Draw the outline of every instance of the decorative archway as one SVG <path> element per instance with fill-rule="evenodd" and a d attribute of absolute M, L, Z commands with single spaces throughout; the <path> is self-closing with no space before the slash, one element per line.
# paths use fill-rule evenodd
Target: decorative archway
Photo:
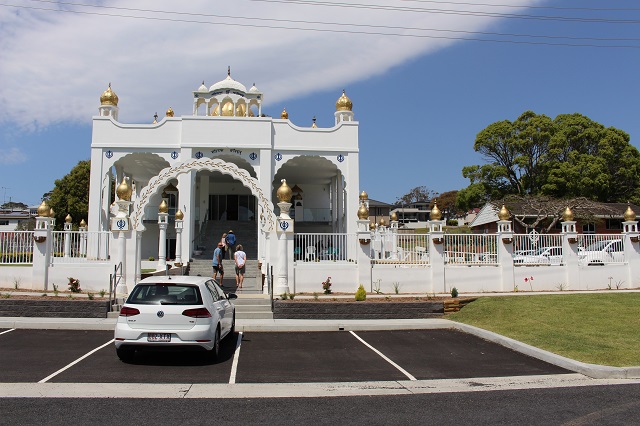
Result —
<path fill-rule="evenodd" d="M 164 169 L 141 190 L 134 205 L 131 217 L 131 224 L 132 230 L 140 232 L 145 230 L 143 221 L 152 196 L 159 192 L 170 180 L 188 172 L 206 170 L 219 172 L 230 176 L 239 181 L 252 192 L 258 201 L 260 232 L 269 233 L 275 229 L 276 220 L 272 205 L 263 193 L 256 178 L 251 177 L 246 170 L 238 168 L 235 164 L 226 162 L 220 159 L 201 158 L 192 160 L 173 166 Z"/>

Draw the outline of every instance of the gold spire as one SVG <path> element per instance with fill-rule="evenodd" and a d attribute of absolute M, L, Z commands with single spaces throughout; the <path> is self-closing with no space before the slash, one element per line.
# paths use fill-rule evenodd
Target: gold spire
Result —
<path fill-rule="evenodd" d="M 574 219 L 574 215 L 571 209 L 567 206 L 563 213 L 562 214 L 563 221 L 573 221 Z"/>
<path fill-rule="evenodd" d="M 358 218 L 361 220 L 367 220 L 369 216 L 369 212 L 364 202 L 362 201 L 357 213 Z"/>
<path fill-rule="evenodd" d="M 313 119 L 313 123 L 311 127 L 312 128 L 317 128 L 316 122 L 316 118 L 314 115 Z"/>
<path fill-rule="evenodd" d="M 636 219 L 636 213 L 631 209 L 630 204 L 629 202 L 626 210 L 624 214 L 624 219 L 626 222 L 635 221 Z"/>
<path fill-rule="evenodd" d="M 369 228 L 370 230 L 374 230 L 375 228 L 375 223 L 371 222 L 370 221 Z"/>
<path fill-rule="evenodd" d="M 292 192 L 291 188 L 287 185 L 286 180 L 287 179 L 283 179 L 281 180 L 282 184 L 278 189 L 276 195 L 279 201 L 282 202 L 289 202 L 292 196 Z"/>
<path fill-rule="evenodd" d="M 510 217 L 510 213 L 509 211 L 503 203 L 502 207 L 499 212 L 498 215 L 499 220 L 505 221 L 509 219 Z"/>
<path fill-rule="evenodd" d="M 337 100 L 336 105 L 336 111 L 352 111 L 352 106 L 353 106 L 352 102 L 346 95 L 345 90 L 343 90 L 341 97 Z"/>
<path fill-rule="evenodd" d="M 37 215 L 41 217 L 49 217 L 49 213 L 50 209 L 48 205 L 44 199 L 41 204 L 37 209 Z"/>
<path fill-rule="evenodd" d="M 166 112 L 166 117 L 174 117 L 174 112 L 172 108 L 170 106 Z"/>
<path fill-rule="evenodd" d="M 180 209 L 176 212 L 175 217 L 175 219 L 178 220 L 183 220 L 184 218 L 184 214 Z"/>
<path fill-rule="evenodd" d="M 70 214 L 68 214 L 65 218 L 65 223 L 70 223 L 72 222 L 72 218 Z"/>
<path fill-rule="evenodd" d="M 158 123 L 157 118 L 158 120 L 158 116 L 157 112 L 156 112 L 153 117 L 154 117 L 154 120 L 152 124 L 156 124 Z"/>
<path fill-rule="evenodd" d="M 366 200 L 368 199 L 368 195 L 364 190 L 360 193 L 359 198 L 362 202 L 362 200 Z"/>
<path fill-rule="evenodd" d="M 159 206 L 159 213 L 168 213 L 168 206 L 164 198 Z"/>
<path fill-rule="evenodd" d="M 283 110 L 281 114 L 281 119 L 287 119 L 289 118 L 288 111 L 287 113 L 286 108 L 283 108 Z"/>
<path fill-rule="evenodd" d="M 110 105 L 117 106 L 119 100 L 117 95 L 112 91 L 111 87 L 111 83 L 109 83 L 108 90 L 104 91 L 100 98 L 101 105 Z"/>
<path fill-rule="evenodd" d="M 84 219 L 82 219 L 79 226 L 82 227 L 86 227 L 87 225 Z"/>
<path fill-rule="evenodd" d="M 430 213 L 430 219 L 433 220 L 441 220 L 442 216 L 442 214 L 437 205 L 437 200 L 435 200 L 434 203 L 434 205 Z"/>
<path fill-rule="evenodd" d="M 53 218 L 55 217 L 55 213 L 53 209 L 54 208 L 50 208 L 49 213 L 49 217 Z"/>
<path fill-rule="evenodd" d="M 398 221 L 397 213 L 396 212 L 392 212 L 394 213 L 391 213 L 390 220 L 396 222 L 394 221 Z"/>
<path fill-rule="evenodd" d="M 132 190 L 131 186 L 128 183 L 128 178 L 124 175 L 121 184 L 117 187 L 116 192 L 117 196 L 121 199 L 126 201 L 130 201 L 131 200 Z"/>
<path fill-rule="evenodd" d="M 385 222 L 383 218 L 380 218 L 379 222 L 379 226 L 385 226 Z"/>

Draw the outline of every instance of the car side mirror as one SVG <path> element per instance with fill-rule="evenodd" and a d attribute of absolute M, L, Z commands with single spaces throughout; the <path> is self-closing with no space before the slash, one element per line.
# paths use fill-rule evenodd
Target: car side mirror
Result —
<path fill-rule="evenodd" d="M 228 293 L 227 295 L 227 299 L 232 300 L 237 299 L 237 294 L 233 293 Z"/>

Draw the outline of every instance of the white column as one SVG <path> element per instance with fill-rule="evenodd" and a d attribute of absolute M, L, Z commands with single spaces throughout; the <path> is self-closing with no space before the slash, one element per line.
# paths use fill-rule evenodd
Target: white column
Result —
<path fill-rule="evenodd" d="M 118 208 L 118 212 L 115 218 L 113 218 L 111 228 L 113 233 L 117 233 L 118 249 L 118 261 L 121 265 L 121 272 L 120 279 L 116 288 L 116 295 L 122 297 L 123 297 L 128 293 L 126 267 L 126 241 L 127 233 L 131 232 L 130 229 L 129 208 L 132 203 L 126 200 L 121 199 L 117 201 Z"/>
<path fill-rule="evenodd" d="M 361 220 L 357 220 L 357 233 L 359 242 L 357 255 L 358 277 L 358 283 L 362 284 L 370 289 L 373 292 L 372 283 L 371 247 L 371 232 L 369 229 L 369 219 L 363 219 Z"/>
<path fill-rule="evenodd" d="M 183 220 L 176 218 L 175 222 L 176 240 L 176 255 L 175 262 L 176 266 L 182 266 L 182 240 L 181 236 L 183 228 Z"/>
<path fill-rule="evenodd" d="M 498 223 L 498 231 L 497 236 L 498 240 L 497 245 L 497 251 L 498 260 L 501 270 L 501 276 L 500 291 L 511 291 L 515 289 L 515 285 L 513 255 L 513 234 L 510 221 L 506 220 L 500 220 Z"/>
<path fill-rule="evenodd" d="M 337 188 L 336 193 L 336 205 L 337 223 L 336 221 L 337 229 L 338 233 L 346 232 L 343 225 L 344 207 L 344 182 L 343 175 L 339 169 L 336 179 L 336 184 Z"/>
<path fill-rule="evenodd" d="M 437 220 L 432 220 L 427 222 L 430 230 L 429 237 L 429 251 L 431 270 L 431 285 L 429 291 L 433 293 L 438 292 L 448 293 L 452 289 L 446 288 L 445 273 L 444 238 L 443 225 L 445 221 Z"/>
<path fill-rule="evenodd" d="M 158 245 L 158 261 L 156 269 L 161 270 L 166 269 L 166 241 L 167 235 L 168 217 L 168 213 L 158 213 L 159 238 Z"/>
<path fill-rule="evenodd" d="M 70 257 L 71 247 L 71 239 L 72 223 L 68 222 L 65 221 L 64 226 L 64 248 L 63 257 L 67 258 Z"/>
<path fill-rule="evenodd" d="M 277 277 L 277 283 L 274 289 L 274 295 L 279 295 L 285 293 L 290 293 L 289 279 L 289 263 L 293 264 L 293 259 L 289 262 L 289 257 L 293 255 L 293 251 L 292 246 L 289 242 L 293 240 L 293 220 L 290 218 L 289 213 L 291 207 L 291 203 L 281 201 L 278 205 L 280 209 L 280 215 L 277 222 L 278 226 L 277 235 L 278 233 L 278 254 Z"/>
<path fill-rule="evenodd" d="M 32 277 L 33 289 L 44 290 L 48 290 L 48 274 L 51 258 L 51 252 L 50 243 L 52 239 L 51 218 L 38 216 L 36 219 L 36 225 L 33 236 L 34 240 L 33 248 L 32 271 Z"/>
<path fill-rule="evenodd" d="M 624 254 L 628 270 L 627 275 L 627 288 L 634 288 L 638 286 L 637 283 L 634 283 L 634 278 L 640 277 L 640 242 L 638 228 L 638 222 L 634 220 L 632 221 L 627 221 L 623 222 L 623 238 Z"/>

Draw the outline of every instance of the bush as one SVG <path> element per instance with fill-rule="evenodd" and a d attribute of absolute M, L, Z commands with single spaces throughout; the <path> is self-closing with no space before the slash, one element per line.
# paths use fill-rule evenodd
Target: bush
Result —
<path fill-rule="evenodd" d="M 152 256 L 151 256 L 147 259 L 150 261 L 155 261 L 155 258 Z"/>
<path fill-rule="evenodd" d="M 458 297 L 458 291 L 456 287 L 453 287 L 451 290 L 451 296 L 454 298 Z"/>
<path fill-rule="evenodd" d="M 362 284 L 360 284 L 360 285 L 355 293 L 355 300 L 358 301 L 362 301 L 366 300 L 366 292 Z"/>

